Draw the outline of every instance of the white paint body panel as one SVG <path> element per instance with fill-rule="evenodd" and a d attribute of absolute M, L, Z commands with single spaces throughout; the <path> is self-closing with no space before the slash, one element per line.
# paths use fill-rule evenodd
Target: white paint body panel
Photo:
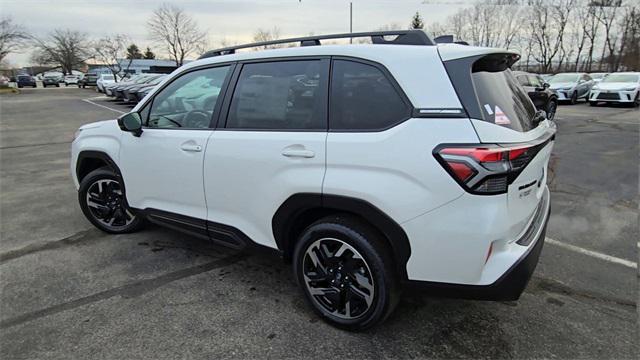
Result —
<path fill-rule="evenodd" d="M 146 128 L 139 138 L 127 133 L 121 138 L 120 156 L 118 164 L 122 174 L 125 184 L 127 200 L 131 207 L 141 209 L 151 208 L 171 212 L 202 219 L 206 218 L 206 208 L 203 181 L 203 162 L 207 140 L 214 131 L 206 130 L 150 129 Z M 201 146 L 201 151 L 186 151 L 181 148 L 185 146 Z"/>
<path fill-rule="evenodd" d="M 325 145 L 327 133 L 321 132 L 229 131 L 215 131 L 209 142 L 206 151 L 206 158 L 204 166 L 204 180 L 208 210 L 206 218 L 211 221 L 233 226 L 239 229 L 256 242 L 277 249 L 272 230 L 272 218 L 278 208 L 287 198 L 296 193 L 320 193 L 325 170 Z M 282 155 L 285 150 L 313 152 L 313 157 L 289 157 Z"/>

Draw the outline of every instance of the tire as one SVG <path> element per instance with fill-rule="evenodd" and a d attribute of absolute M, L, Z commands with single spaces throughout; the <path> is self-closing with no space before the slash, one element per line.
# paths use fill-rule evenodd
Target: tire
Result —
<path fill-rule="evenodd" d="M 22 88 L 23 86 L 22 85 L 18 85 L 18 88 Z"/>
<path fill-rule="evenodd" d="M 330 324 L 343 329 L 357 331 L 369 328 L 385 320 L 394 309 L 399 299 L 399 278 L 395 272 L 390 249 L 379 232 L 358 218 L 345 214 L 337 214 L 317 221 L 304 230 L 296 244 L 293 260 L 294 273 L 307 301 L 318 315 Z M 324 249 L 321 256 L 320 249 Z"/>
<path fill-rule="evenodd" d="M 547 119 L 552 120 L 554 120 L 557 109 L 557 102 L 555 101 L 550 101 L 547 106 L 546 113 L 547 111 Z"/>
<path fill-rule="evenodd" d="M 60 87 L 60 86 L 59 82 L 57 85 L 56 83 L 56 87 Z"/>
<path fill-rule="evenodd" d="M 47 86 L 47 84 L 46 86 L 43 82 L 43 88 L 46 88 Z"/>
<path fill-rule="evenodd" d="M 116 234 L 129 233 L 139 230 L 143 224 L 142 217 L 129 208 L 121 185 L 121 180 L 109 167 L 103 167 L 89 173 L 81 182 L 78 194 L 78 198 L 81 209 L 86 218 L 97 228 L 107 233 Z"/>
<path fill-rule="evenodd" d="M 640 105 L 640 90 L 636 95 L 634 102 L 632 103 L 631 107 L 639 107 Z"/>
<path fill-rule="evenodd" d="M 65 82 L 65 87 L 68 87 L 69 85 L 69 84 Z"/>
<path fill-rule="evenodd" d="M 573 105 L 574 105 L 578 102 L 577 93 L 578 92 L 574 91 L 570 100 L 570 104 Z"/>
<path fill-rule="evenodd" d="M 592 106 L 597 106 L 598 102 L 597 104 L 597 101 L 589 101 L 589 105 Z"/>

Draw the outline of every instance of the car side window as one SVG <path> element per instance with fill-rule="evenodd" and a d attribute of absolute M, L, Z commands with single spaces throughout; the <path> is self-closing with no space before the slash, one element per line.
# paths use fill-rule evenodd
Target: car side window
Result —
<path fill-rule="evenodd" d="M 533 75 L 528 75 L 530 86 L 538 88 L 540 88 L 542 87 L 542 83 L 538 77 L 539 76 Z"/>
<path fill-rule="evenodd" d="M 192 71 L 175 79 L 155 96 L 151 105 L 145 125 L 150 128 L 185 128 L 189 129 L 208 128 L 217 102 L 221 101 L 218 97 L 230 67 L 223 66 Z M 140 115 L 145 115 L 146 108 Z"/>
<path fill-rule="evenodd" d="M 527 75 L 520 75 L 516 77 L 521 86 L 530 86 L 529 84 L 529 80 Z"/>
<path fill-rule="evenodd" d="M 387 128 L 409 117 L 411 110 L 391 82 L 380 69 L 372 65 L 346 60 L 334 60 L 332 67 L 329 126 L 333 130 L 378 130 Z"/>
<path fill-rule="evenodd" d="M 296 60 L 290 61 L 265 62 L 244 64 L 238 79 L 232 98 L 225 127 L 235 129 L 276 130 L 326 130 L 326 77 L 324 67 L 329 65 L 319 60 Z"/>

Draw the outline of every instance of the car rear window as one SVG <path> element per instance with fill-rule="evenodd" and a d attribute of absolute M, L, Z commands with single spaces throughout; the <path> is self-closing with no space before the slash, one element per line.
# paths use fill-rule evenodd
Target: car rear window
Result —
<path fill-rule="evenodd" d="M 530 98 L 520 85 L 511 71 L 499 57 L 485 56 L 474 63 L 472 73 L 472 81 L 481 107 L 484 120 L 490 122 L 522 132 L 530 130 L 534 127 L 534 119 L 536 110 Z"/>

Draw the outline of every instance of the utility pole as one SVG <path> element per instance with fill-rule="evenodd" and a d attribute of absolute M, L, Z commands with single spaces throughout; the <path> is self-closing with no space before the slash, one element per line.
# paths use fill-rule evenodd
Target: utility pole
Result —
<path fill-rule="evenodd" d="M 350 4 L 350 34 L 353 33 L 353 5 L 351 1 Z M 353 38 L 350 37 L 350 44 L 352 44 Z"/>

